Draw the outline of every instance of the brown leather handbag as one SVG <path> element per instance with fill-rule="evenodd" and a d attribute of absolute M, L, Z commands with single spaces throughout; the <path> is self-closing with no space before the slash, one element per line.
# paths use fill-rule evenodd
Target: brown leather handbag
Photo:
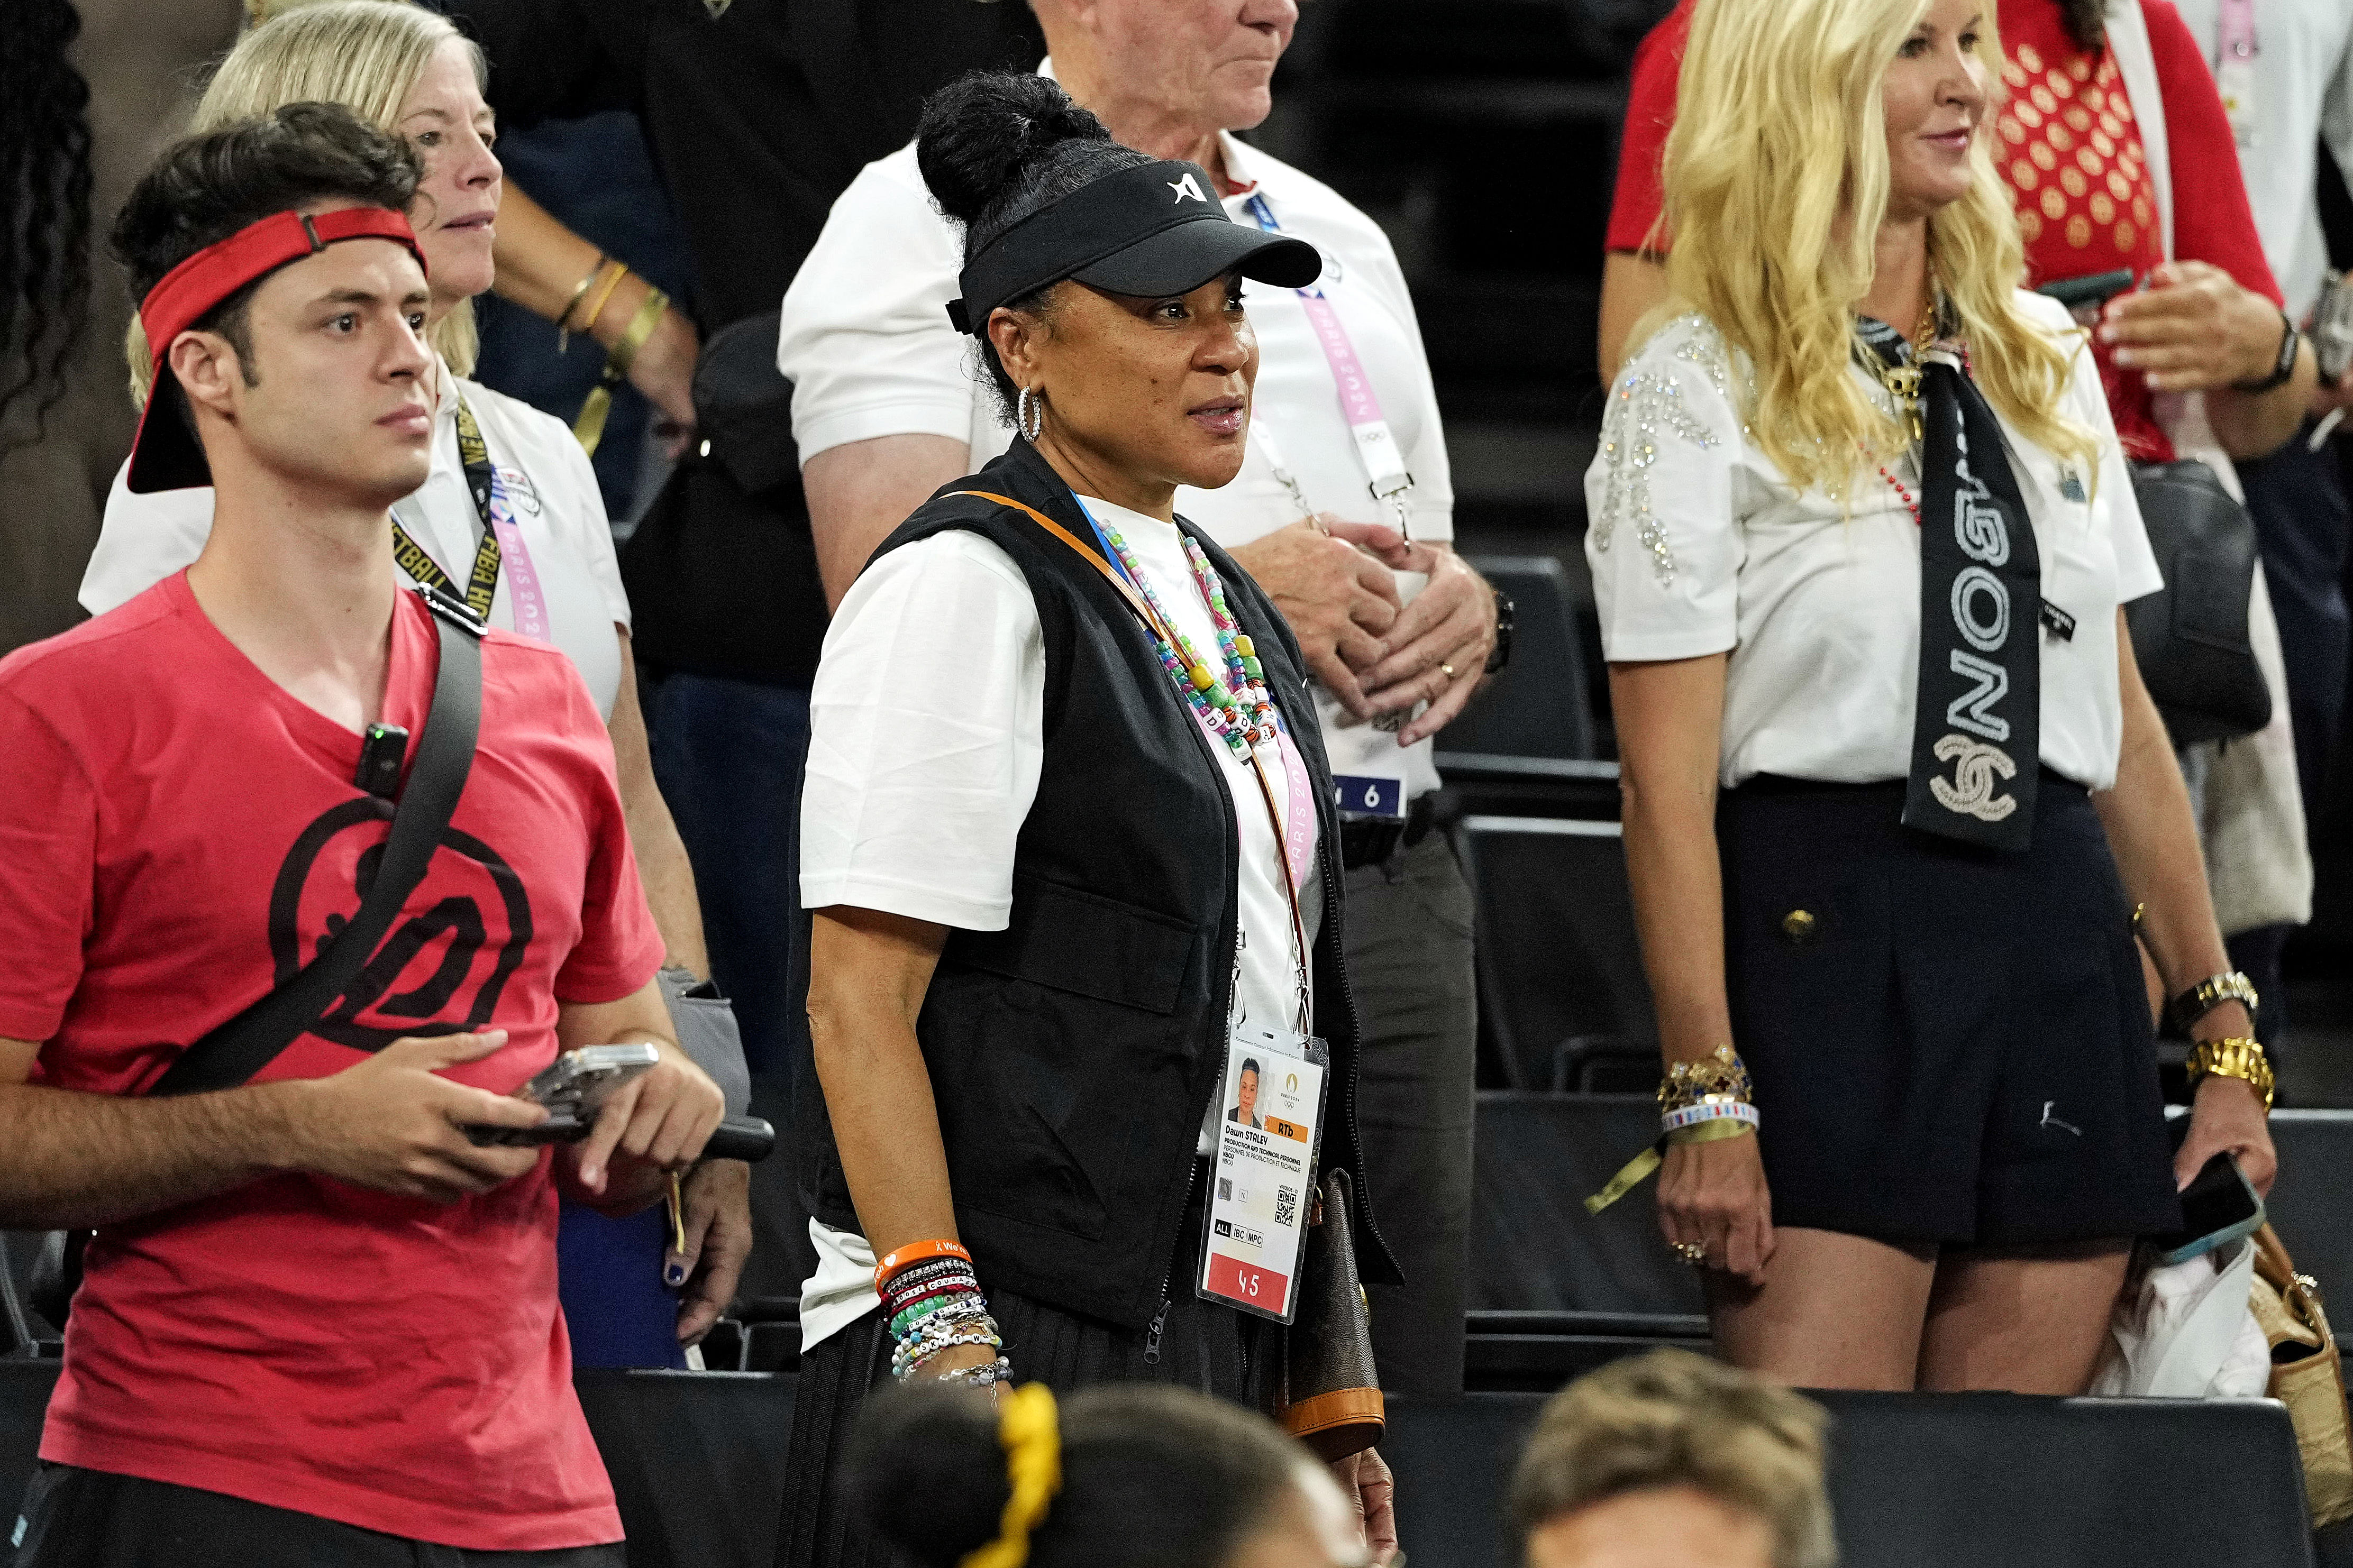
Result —
<path fill-rule="evenodd" d="M 2254 1232 L 2255 1279 L 2251 1290 L 2251 1309 L 2272 1347 L 2273 1368 L 2266 1392 L 2287 1406 L 2302 1458 L 2311 1523 L 2316 1529 L 2353 1516 L 2353 1433 L 2348 1433 L 2348 1399 L 2338 1349 L 2324 1311 L 2317 1286 L 2308 1276 L 2296 1274 L 2286 1250 L 2270 1225 Z"/>
<path fill-rule="evenodd" d="M 1300 1310 L 1286 1332 L 1276 1419 L 1327 1462 L 1345 1458 L 1377 1445 L 1385 1430 L 1385 1405 L 1373 1356 L 1368 1308 L 1357 1268 L 1350 1209 L 1350 1180 L 1346 1171 L 1334 1170 L 1324 1175 L 1307 1237 Z"/>

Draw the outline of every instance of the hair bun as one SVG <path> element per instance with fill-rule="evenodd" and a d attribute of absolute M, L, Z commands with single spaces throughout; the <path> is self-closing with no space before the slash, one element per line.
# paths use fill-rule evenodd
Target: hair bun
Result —
<path fill-rule="evenodd" d="M 1092 113 L 1074 103 L 1056 81 L 1033 73 L 974 72 L 938 90 L 927 101 L 916 133 L 919 172 L 945 215 L 969 226 L 1014 184 L 1021 170 L 1063 142 L 1111 142 L 1109 132 Z"/>
<path fill-rule="evenodd" d="M 994 1405 L 987 1397 L 971 1391 L 931 1384 L 881 1390 L 867 1402 L 850 1438 L 842 1469 L 844 1498 L 871 1531 L 923 1568 L 950 1568 L 995 1538 L 1010 1492 Z"/>

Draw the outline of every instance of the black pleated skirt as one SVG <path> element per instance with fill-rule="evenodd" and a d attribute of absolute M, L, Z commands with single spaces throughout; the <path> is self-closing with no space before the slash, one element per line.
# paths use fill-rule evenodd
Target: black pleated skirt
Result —
<path fill-rule="evenodd" d="M 1059 1394 L 1109 1382 L 1152 1382 L 1177 1384 L 1271 1414 L 1281 1326 L 1195 1296 L 1203 1215 L 1198 1200 L 1186 1215 L 1167 1290 L 1170 1304 L 1156 1349 L 1147 1334 L 1070 1312 L 1005 1289 L 987 1293 L 1018 1383 L 1044 1382 Z M 889 1550 L 872 1543 L 839 1500 L 839 1459 L 868 1392 L 889 1380 L 892 1342 L 880 1314 L 870 1314 L 804 1353 L 797 1384 L 777 1553 L 778 1568 L 892 1568 Z"/>
<path fill-rule="evenodd" d="M 1753 1075 L 1774 1222 L 1904 1243 L 1990 1247 L 2132 1238 L 2179 1224 L 2154 1040 L 2127 902 L 2104 829 L 2084 788 L 2044 770 L 2031 847 L 2014 854 L 1983 849 L 1902 826 L 1905 783 L 1850 785 L 1758 777 L 1722 795 L 1719 809 L 1727 968 L 1735 1040 Z"/>

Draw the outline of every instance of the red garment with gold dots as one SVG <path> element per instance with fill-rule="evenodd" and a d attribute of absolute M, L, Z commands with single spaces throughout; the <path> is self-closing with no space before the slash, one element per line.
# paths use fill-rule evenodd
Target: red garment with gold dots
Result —
<path fill-rule="evenodd" d="M 1994 119 L 2003 168 L 2014 190 L 2031 285 L 2129 268 L 2143 278 L 2166 258 L 2138 121 L 2111 52 L 2088 57 L 2072 41 L 2053 0 L 2005 0 L 2000 10 L 2007 93 Z M 2245 286 L 2278 300 L 2239 177 L 2237 153 L 2210 74 L 2173 5 L 2160 2 L 2144 5 L 2158 64 L 2177 216 L 2176 255 L 2218 265 Z M 2154 416 L 2151 396 L 2140 374 L 2115 366 L 2109 350 L 2094 342 L 2094 353 L 2126 454 L 2142 460 L 2168 460 L 2174 450 Z"/>

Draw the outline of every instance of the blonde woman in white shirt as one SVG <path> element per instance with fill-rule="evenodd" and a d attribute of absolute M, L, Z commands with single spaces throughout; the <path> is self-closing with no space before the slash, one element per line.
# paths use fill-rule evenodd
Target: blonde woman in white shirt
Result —
<path fill-rule="evenodd" d="M 2093 364 L 2060 311 L 2019 290 L 2021 246 L 1981 131 L 1998 54 L 1990 0 L 1701 0 L 1684 71 L 1710 90 L 1688 94 L 1665 158 L 1673 298 L 1613 387 L 1601 452 L 1588 480 L 1592 561 L 1623 760 L 1626 850 L 1675 1112 L 1658 1196 L 1668 1243 L 1705 1271 L 1717 1343 L 1732 1361 L 1801 1385 L 2076 1393 L 2088 1383 L 2134 1237 L 2179 1225 L 2175 1186 L 2228 1151 L 2260 1189 L 2273 1179 L 2268 1074 L 2242 1001 L 2224 998 L 2195 1020 L 2202 1074 L 2186 1143 L 2169 1154 L 2133 920 L 2173 991 L 2232 987 L 2179 771 L 2120 629 L 2122 604 L 2160 585 Z"/>
<path fill-rule="evenodd" d="M 578 666 L 609 725 L 633 851 L 672 965 L 701 978 L 709 973 L 691 868 L 652 773 L 629 647 L 629 612 L 600 494 L 589 462 L 561 421 L 466 378 L 475 349 L 470 300 L 493 282 L 491 250 L 502 185 L 492 113 L 481 97 L 480 52 L 439 15 L 396 0 L 333 0 L 285 12 L 248 33 L 216 69 L 193 118 L 198 131 L 305 100 L 337 101 L 412 143 L 425 170 L 413 221 L 429 266 L 428 339 L 438 361 L 433 469 L 424 487 L 394 507 L 396 553 L 407 580 L 444 586 L 498 625 L 554 643 Z M 162 489 L 126 462 L 109 496 L 102 530 L 78 596 L 93 615 L 113 608 L 195 561 L 211 531 L 214 492 L 207 485 Z M 747 1166 L 712 1161 L 688 1181 L 688 1251 L 646 1263 L 688 1288 L 678 1333 L 698 1341 L 730 1301 L 750 1244 Z M 136 318 L 130 328 L 134 396 L 143 400 L 148 356 Z M 496 530 L 472 487 L 494 474 L 507 527 Z M 478 433 L 484 450 L 469 473 L 469 432 Z"/>

